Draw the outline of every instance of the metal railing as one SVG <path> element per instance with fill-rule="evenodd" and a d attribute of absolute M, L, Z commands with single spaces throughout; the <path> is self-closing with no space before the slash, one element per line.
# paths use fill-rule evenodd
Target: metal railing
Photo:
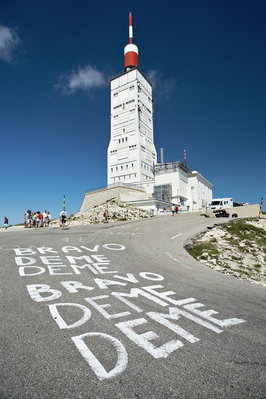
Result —
<path fill-rule="evenodd" d="M 122 183 L 117 182 L 119 183 L 114 183 L 109 185 L 101 186 L 94 188 L 88 189 L 85 193 L 84 195 L 88 193 L 102 190 L 110 188 L 118 187 L 120 186 L 130 188 L 135 188 L 139 189 L 143 191 L 145 191 L 145 189 L 140 185 L 136 185 L 129 183 Z"/>

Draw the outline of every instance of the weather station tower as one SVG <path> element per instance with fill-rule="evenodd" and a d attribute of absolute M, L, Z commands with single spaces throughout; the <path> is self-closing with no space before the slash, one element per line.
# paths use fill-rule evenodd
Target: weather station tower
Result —
<path fill-rule="evenodd" d="M 138 70 L 138 48 L 133 42 L 133 21 L 132 12 L 129 15 L 129 42 L 124 49 L 124 72 L 111 80 L 111 134 L 108 149 L 107 161 L 108 169 L 108 187 L 114 184 L 125 183 L 136 185 L 139 183 L 154 180 L 154 166 L 157 162 L 157 156 L 154 143 L 153 128 L 153 111 L 152 86 L 145 76 Z"/>

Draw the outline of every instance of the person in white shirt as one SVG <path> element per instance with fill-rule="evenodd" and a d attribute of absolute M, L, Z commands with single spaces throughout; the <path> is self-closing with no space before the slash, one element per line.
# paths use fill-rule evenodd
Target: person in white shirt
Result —
<path fill-rule="evenodd" d="M 172 216 L 174 216 L 175 212 L 175 206 L 173 203 L 171 208 L 172 212 Z"/>
<path fill-rule="evenodd" d="M 65 226 L 66 221 L 67 217 L 67 212 L 64 210 L 62 210 L 59 215 L 60 223 L 61 221 L 60 227 L 63 229 Z"/>
<path fill-rule="evenodd" d="M 43 216 L 43 226 L 46 227 L 47 225 L 47 212 L 45 209 L 42 214 Z"/>

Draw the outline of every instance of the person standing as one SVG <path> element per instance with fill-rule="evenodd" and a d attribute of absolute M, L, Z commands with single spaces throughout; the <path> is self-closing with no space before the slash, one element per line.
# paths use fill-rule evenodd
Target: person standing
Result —
<path fill-rule="evenodd" d="M 38 216 L 39 222 L 39 227 L 43 227 L 43 222 L 44 220 L 43 215 L 40 211 Z"/>
<path fill-rule="evenodd" d="M 67 212 L 64 210 L 62 210 L 59 215 L 60 222 L 60 226 L 63 230 L 64 229 L 67 217 Z"/>
<path fill-rule="evenodd" d="M 47 225 L 47 212 L 45 209 L 42 214 L 43 216 L 43 226 L 46 227 Z"/>
<path fill-rule="evenodd" d="M 109 212 L 106 208 L 103 214 L 104 217 L 106 222 L 108 221 L 109 217 Z"/>
<path fill-rule="evenodd" d="M 31 212 L 32 211 L 28 210 L 27 211 L 24 215 L 24 227 L 28 227 L 29 219 Z"/>
<path fill-rule="evenodd" d="M 27 211 L 24 215 L 24 226 L 26 229 L 27 225 Z"/>
<path fill-rule="evenodd" d="M 48 210 L 47 217 L 47 224 L 48 228 L 51 220 L 51 215 L 49 211 Z"/>
<path fill-rule="evenodd" d="M 4 220 L 4 226 L 6 230 L 8 227 L 8 222 L 9 224 L 8 219 L 5 215 Z"/>
<path fill-rule="evenodd" d="M 177 204 L 175 207 L 175 213 L 177 214 L 179 210 L 179 208 Z"/>
<path fill-rule="evenodd" d="M 31 228 L 33 223 L 33 215 L 31 211 L 29 209 L 29 214 L 27 222 L 27 227 Z"/>
<path fill-rule="evenodd" d="M 173 203 L 171 208 L 172 212 L 172 216 L 174 216 L 175 212 L 175 206 Z"/>
<path fill-rule="evenodd" d="M 37 224 L 37 215 L 39 215 L 35 212 L 33 215 L 32 223 L 33 227 L 38 227 Z"/>

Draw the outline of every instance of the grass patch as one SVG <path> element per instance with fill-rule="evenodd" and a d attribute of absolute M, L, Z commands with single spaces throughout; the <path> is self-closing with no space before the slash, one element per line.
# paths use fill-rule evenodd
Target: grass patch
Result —
<path fill-rule="evenodd" d="M 237 272 L 241 274 L 243 274 L 250 277 L 252 276 L 252 273 L 251 272 L 239 269 L 232 269 L 232 271 Z"/>
<path fill-rule="evenodd" d="M 261 264 L 254 264 L 253 266 L 255 269 L 258 274 L 260 272 Z"/>
<path fill-rule="evenodd" d="M 223 238 L 231 244 L 231 245 L 239 247 L 239 240 L 236 239 L 232 237 L 225 237 Z"/>
<path fill-rule="evenodd" d="M 209 242 L 206 242 L 202 243 L 197 243 L 195 244 L 191 247 L 187 249 L 191 256 L 192 256 L 195 258 L 201 257 L 201 259 L 203 259 L 202 254 L 207 253 L 209 257 L 214 257 L 219 254 L 219 252 L 214 244 L 213 244 Z"/>
<path fill-rule="evenodd" d="M 257 252 L 257 250 L 255 249 L 250 249 L 250 252 L 255 255 Z"/>
<path fill-rule="evenodd" d="M 235 256 L 233 255 L 231 256 L 232 260 L 236 260 L 237 261 L 243 259 L 241 257 Z"/>
<path fill-rule="evenodd" d="M 222 226 L 221 228 L 237 238 L 241 240 L 246 242 L 248 241 L 252 241 L 261 246 L 265 246 L 266 244 L 266 234 L 264 229 L 248 224 L 247 224 L 245 220 L 236 220 L 238 221 L 231 222 Z"/>

